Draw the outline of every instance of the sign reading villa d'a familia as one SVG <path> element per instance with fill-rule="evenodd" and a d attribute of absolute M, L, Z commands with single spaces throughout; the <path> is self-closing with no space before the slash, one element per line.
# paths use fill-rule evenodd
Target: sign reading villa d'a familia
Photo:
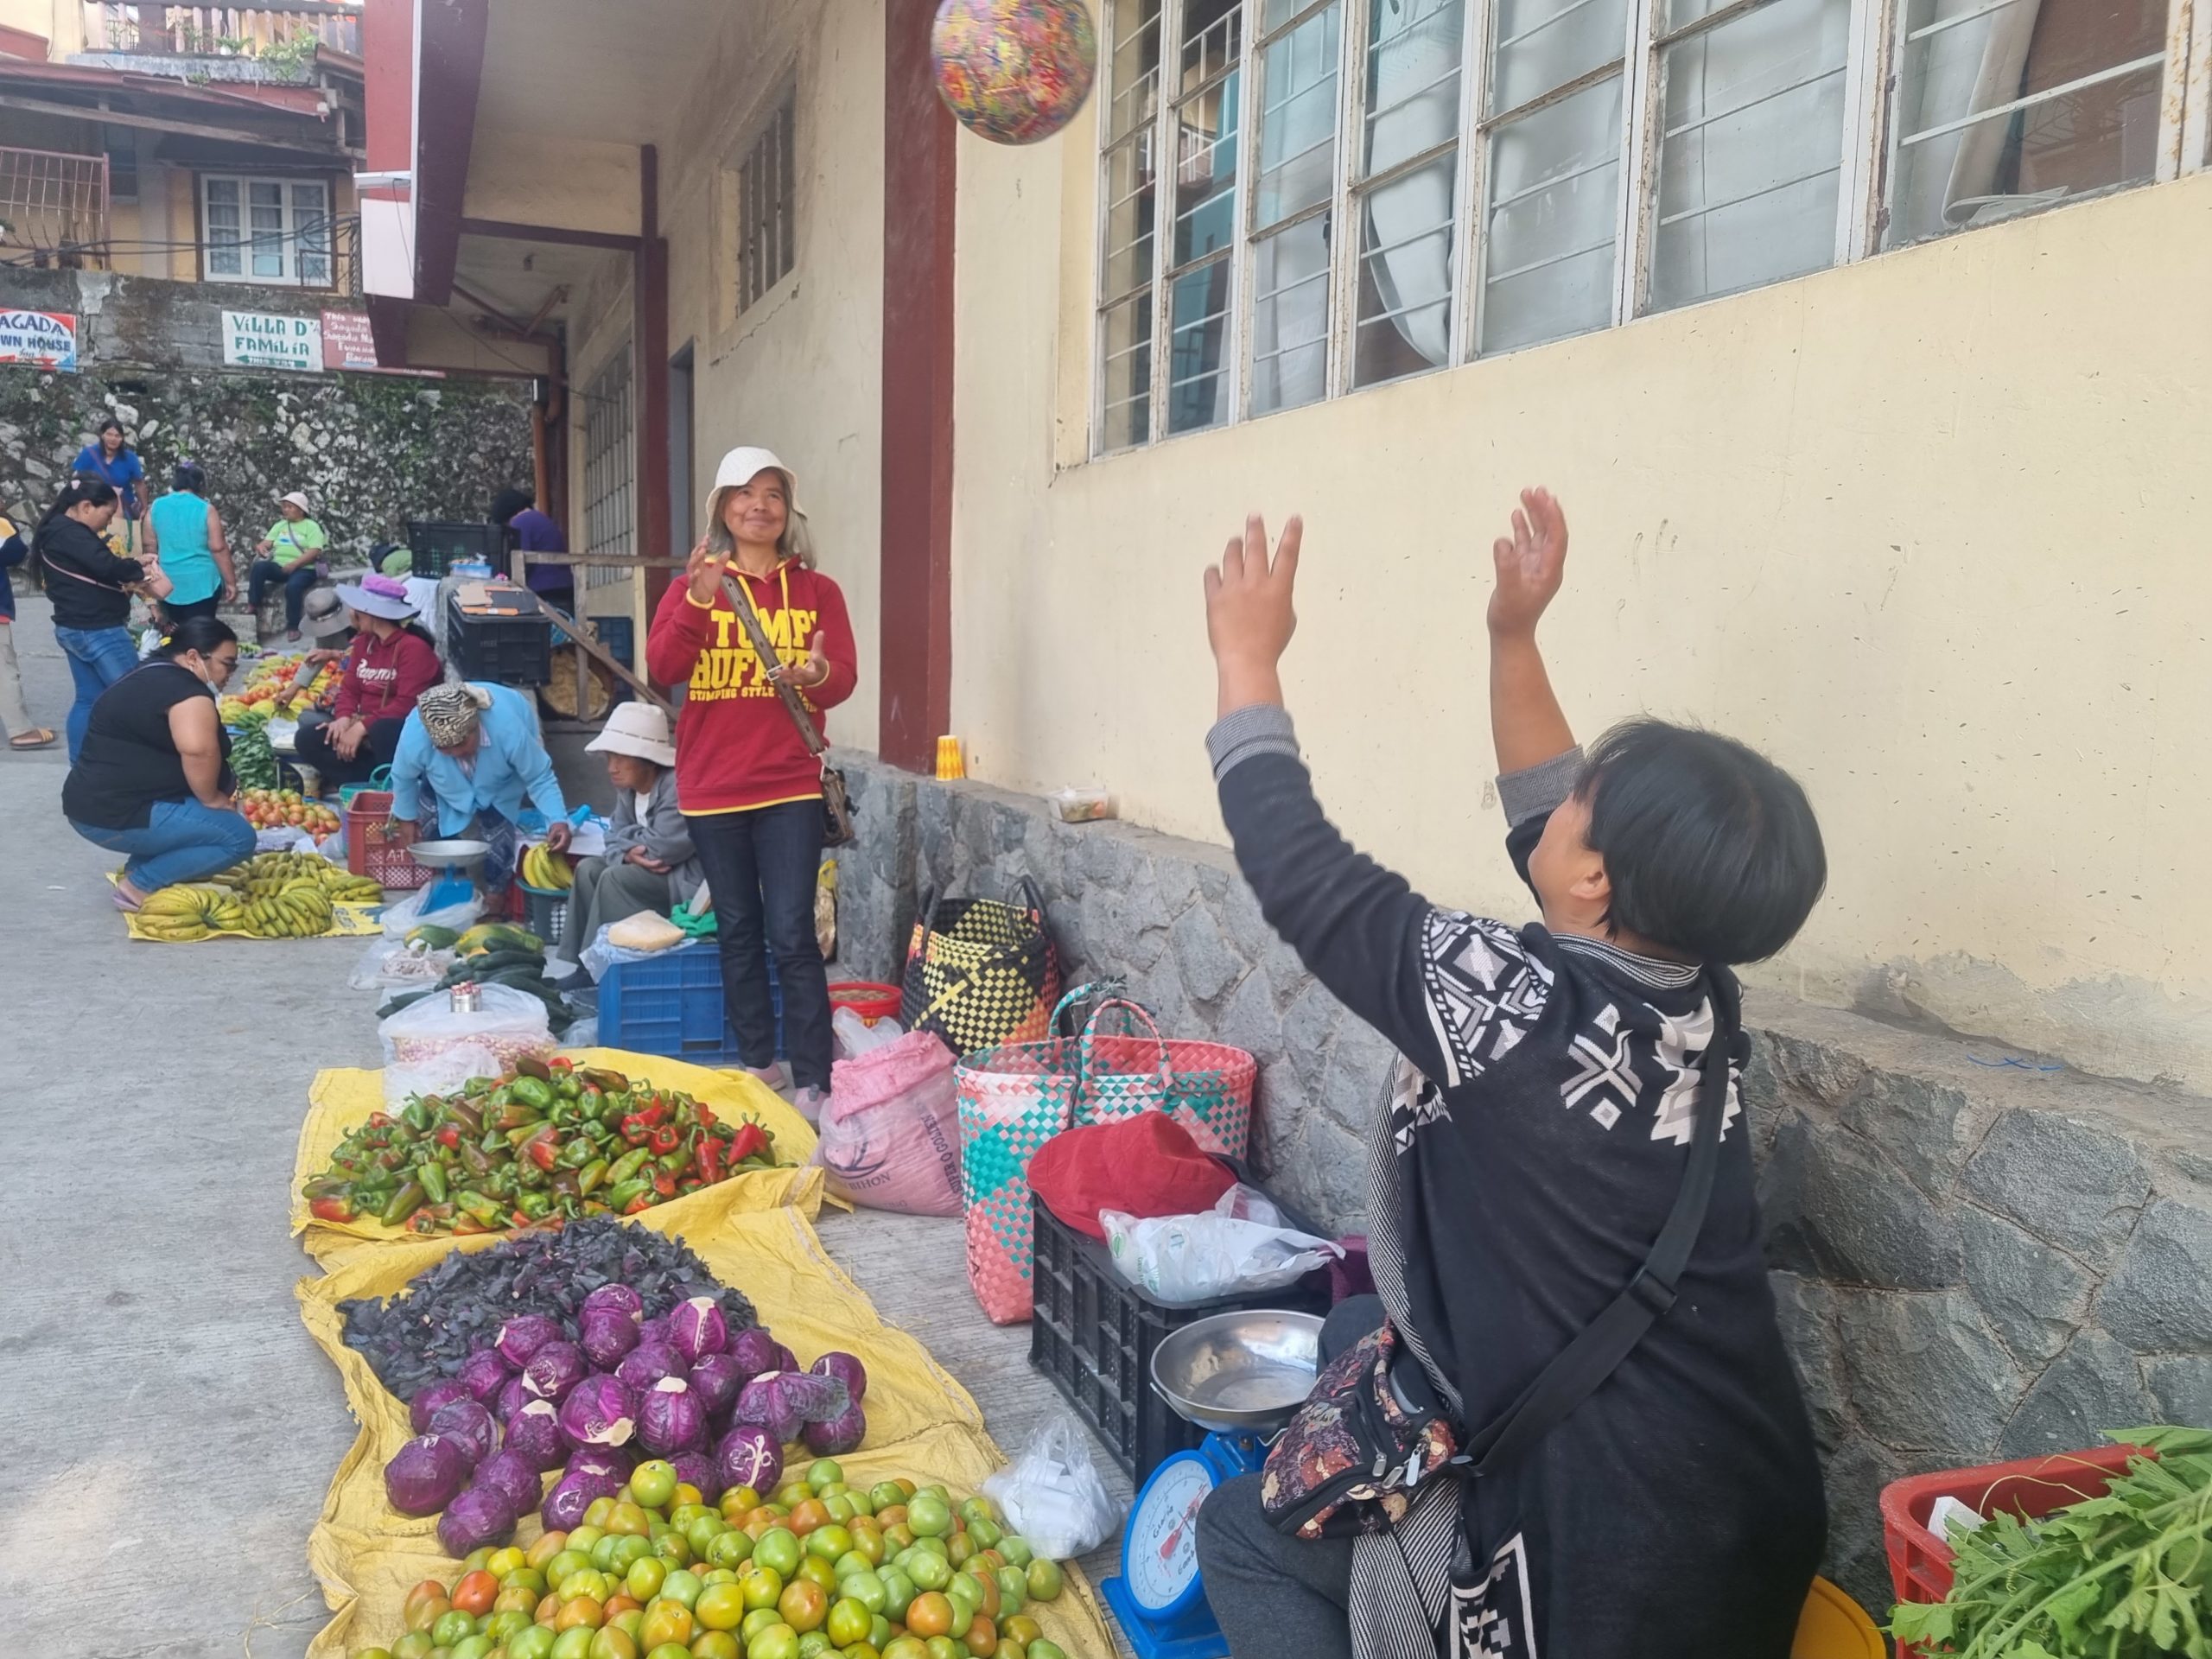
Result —
<path fill-rule="evenodd" d="M 29 365 L 41 369 L 74 372 L 77 368 L 77 320 L 74 315 L 0 308 L 0 364 Z"/>
<path fill-rule="evenodd" d="M 223 362 L 231 365 L 319 372 L 324 367 L 320 318 L 229 311 L 223 311 Z"/>

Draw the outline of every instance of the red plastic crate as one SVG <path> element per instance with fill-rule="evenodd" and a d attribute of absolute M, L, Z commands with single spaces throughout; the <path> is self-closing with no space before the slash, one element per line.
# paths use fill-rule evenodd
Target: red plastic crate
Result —
<path fill-rule="evenodd" d="M 2137 1447 L 2117 1445 L 1996 1465 L 1939 1471 L 1890 1483 L 1881 1492 L 1879 1505 L 1895 1595 L 1898 1602 L 1933 1603 L 1945 1599 L 1952 1586 L 1954 1550 L 1929 1525 L 1931 1510 L 1939 1497 L 1952 1496 L 1986 1516 L 2002 1511 L 2030 1519 L 2102 1493 L 2133 1456 L 2154 1455 Z"/>
<path fill-rule="evenodd" d="M 430 873 L 416 861 L 409 849 L 417 836 L 415 825 L 388 821 L 393 798 L 391 792 L 369 791 L 355 794 L 347 806 L 345 821 L 347 867 L 351 873 L 369 877 L 388 890 L 412 890 L 422 887 Z"/>

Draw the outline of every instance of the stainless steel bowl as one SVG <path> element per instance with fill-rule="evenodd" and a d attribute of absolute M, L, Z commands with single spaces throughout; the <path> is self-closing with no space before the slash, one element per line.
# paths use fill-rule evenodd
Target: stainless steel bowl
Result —
<path fill-rule="evenodd" d="M 470 874 L 480 866 L 490 852 L 489 842 L 471 839 L 456 839 L 414 842 L 409 849 L 418 864 L 432 869 L 451 869 Z"/>
<path fill-rule="evenodd" d="M 1242 1310 L 1209 1316 L 1171 1332 L 1155 1348 L 1150 1365 L 1153 1387 L 1182 1417 L 1203 1427 L 1230 1433 L 1271 1433 L 1286 1423 L 1309 1394 L 1316 1373 L 1321 1319 L 1309 1313 L 1270 1310 Z"/>

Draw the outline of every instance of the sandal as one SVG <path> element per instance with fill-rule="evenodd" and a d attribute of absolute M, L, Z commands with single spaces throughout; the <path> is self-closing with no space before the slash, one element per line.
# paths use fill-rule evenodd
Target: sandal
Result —
<path fill-rule="evenodd" d="M 52 747 L 56 741 L 56 734 L 51 728 L 34 728 L 12 735 L 10 740 L 10 747 L 20 751 L 31 751 Z"/>
<path fill-rule="evenodd" d="M 125 912 L 137 912 L 142 908 L 143 899 L 132 897 L 124 883 L 118 880 L 111 894 L 116 908 Z"/>

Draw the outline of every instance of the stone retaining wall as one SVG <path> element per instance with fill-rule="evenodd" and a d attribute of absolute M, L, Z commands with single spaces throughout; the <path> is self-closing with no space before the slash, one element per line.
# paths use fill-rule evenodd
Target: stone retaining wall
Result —
<path fill-rule="evenodd" d="M 1746 1003 L 1757 1050 L 1746 1085 L 1777 1299 L 1825 1458 L 1832 1508 L 1831 1574 L 1879 1614 L 1889 1593 L 1874 1500 L 1882 1484 L 1905 1473 L 2080 1447 L 2106 1429 L 2161 1420 L 2212 1424 L 2212 1135 L 2202 1101 L 2068 1074 L 2026 1071 L 1994 1046 L 1916 1033 L 1756 992 Z M 1042 801 L 969 784 L 943 785 L 859 760 L 850 766 L 863 837 L 840 859 L 840 957 L 867 978 L 893 980 L 921 889 L 997 898 L 1027 877 L 1040 889 L 1071 980 L 1120 976 L 1172 1034 L 1212 1037 L 1250 1050 L 1261 1062 L 1253 1158 L 1271 1187 L 1308 1215 L 1348 1231 L 1360 1228 L 1365 1131 L 1390 1054 L 1387 1046 L 1319 986 L 1265 925 L 1227 850 L 1115 823 L 1065 826 Z"/>

